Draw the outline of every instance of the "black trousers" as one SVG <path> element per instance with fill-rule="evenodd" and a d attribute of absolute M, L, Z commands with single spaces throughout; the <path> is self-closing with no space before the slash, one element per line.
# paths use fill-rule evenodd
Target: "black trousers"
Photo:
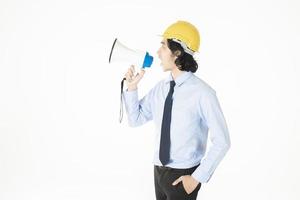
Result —
<path fill-rule="evenodd" d="M 155 188 L 156 200 L 196 200 L 198 192 L 201 187 L 201 183 L 199 183 L 192 193 L 188 194 L 184 188 L 183 185 L 182 181 L 173 187 L 172 183 L 181 176 L 186 175 L 191 175 L 194 171 L 199 165 L 186 169 L 174 169 L 174 168 L 155 166 L 154 164 L 154 178 Z"/>

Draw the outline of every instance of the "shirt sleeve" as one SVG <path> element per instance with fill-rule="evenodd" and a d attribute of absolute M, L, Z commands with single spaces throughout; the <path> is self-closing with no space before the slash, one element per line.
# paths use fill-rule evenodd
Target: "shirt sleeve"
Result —
<path fill-rule="evenodd" d="M 225 119 L 223 114 L 218 100 L 215 91 L 210 91 L 200 99 L 200 105 L 201 113 L 203 121 L 207 126 L 209 130 L 209 140 L 211 141 L 211 145 L 207 153 L 203 159 L 202 159 L 201 163 L 197 168 L 192 174 L 193 178 L 202 183 L 208 182 L 213 174 L 216 168 L 225 155 L 229 149 L 231 144 L 228 130 Z"/>
<path fill-rule="evenodd" d="M 129 91 L 127 90 L 123 92 L 123 97 L 125 105 L 128 120 L 129 126 L 134 127 L 140 126 L 153 119 L 151 107 L 151 100 L 153 93 L 153 89 L 139 101 L 138 96 L 138 90 Z"/>

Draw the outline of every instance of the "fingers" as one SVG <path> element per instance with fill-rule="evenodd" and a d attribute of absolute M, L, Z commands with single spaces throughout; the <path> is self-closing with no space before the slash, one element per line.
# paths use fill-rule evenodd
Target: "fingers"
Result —
<path fill-rule="evenodd" d="M 133 65 L 130 66 L 132 67 L 129 67 L 126 74 L 125 73 L 126 80 L 130 82 L 131 81 L 134 74 L 135 70 Z"/>
<path fill-rule="evenodd" d="M 142 68 L 139 74 L 142 76 L 144 76 L 144 75 L 146 71 Z"/>
<path fill-rule="evenodd" d="M 141 70 L 139 74 L 138 72 L 134 79 L 136 81 L 134 82 L 139 82 L 143 77 L 145 73 L 145 70 Z"/>
<path fill-rule="evenodd" d="M 180 182 L 182 181 L 183 176 L 180 176 L 179 178 L 172 183 L 172 185 L 176 185 Z"/>
<path fill-rule="evenodd" d="M 132 65 L 128 68 L 127 73 L 130 75 L 128 76 L 133 76 L 135 72 L 135 69 L 133 65 Z"/>
<path fill-rule="evenodd" d="M 139 83 L 139 82 L 143 77 L 145 73 L 145 70 L 142 68 L 139 73 L 138 73 L 135 75 L 134 76 L 135 72 L 135 68 L 133 65 L 129 67 L 126 74 L 125 75 L 126 80 L 126 84 L 128 88 L 136 88 L 138 83 Z"/>
<path fill-rule="evenodd" d="M 131 66 L 128 70 L 127 72 L 129 77 L 132 78 L 133 77 L 135 73 L 135 69 L 133 65 L 131 65 Z"/>
<path fill-rule="evenodd" d="M 145 72 L 144 68 L 143 70 L 142 68 L 140 72 L 136 74 L 135 78 L 140 79 L 144 76 Z"/>
<path fill-rule="evenodd" d="M 126 81 L 130 81 L 132 76 L 130 74 L 128 70 L 127 73 L 125 75 Z"/>
<path fill-rule="evenodd" d="M 134 77 L 134 79 L 138 79 L 138 80 L 142 78 L 144 76 L 145 72 L 145 71 L 142 67 L 140 71 L 140 72 L 135 75 L 135 69 L 134 65 L 131 65 L 128 69 L 126 74 L 125 75 L 126 79 L 128 80 L 132 80 Z"/>
<path fill-rule="evenodd" d="M 135 74 L 135 69 L 134 65 L 131 65 L 130 69 L 132 72 L 132 74 Z"/>

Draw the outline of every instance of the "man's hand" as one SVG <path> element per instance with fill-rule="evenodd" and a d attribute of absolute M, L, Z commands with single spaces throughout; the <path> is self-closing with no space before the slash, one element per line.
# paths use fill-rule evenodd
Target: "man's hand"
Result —
<path fill-rule="evenodd" d="M 185 175 L 180 177 L 172 183 L 172 185 L 176 185 L 182 181 L 183 186 L 185 190 L 188 194 L 192 193 L 194 191 L 198 184 L 202 184 L 199 182 L 191 176 L 189 175 Z"/>
<path fill-rule="evenodd" d="M 135 75 L 134 76 L 135 72 L 135 67 L 132 65 L 128 70 L 126 74 L 125 73 L 126 83 L 128 88 L 128 92 L 129 91 L 137 89 L 137 86 L 139 82 L 142 78 L 145 73 L 145 70 L 143 69 L 141 69 L 140 73 L 138 73 Z"/>

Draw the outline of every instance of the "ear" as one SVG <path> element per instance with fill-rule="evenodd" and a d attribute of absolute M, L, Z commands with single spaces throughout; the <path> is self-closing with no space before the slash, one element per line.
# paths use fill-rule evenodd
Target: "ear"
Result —
<path fill-rule="evenodd" d="M 176 50 L 174 53 L 175 56 L 177 57 L 181 55 L 181 51 L 180 50 Z"/>

